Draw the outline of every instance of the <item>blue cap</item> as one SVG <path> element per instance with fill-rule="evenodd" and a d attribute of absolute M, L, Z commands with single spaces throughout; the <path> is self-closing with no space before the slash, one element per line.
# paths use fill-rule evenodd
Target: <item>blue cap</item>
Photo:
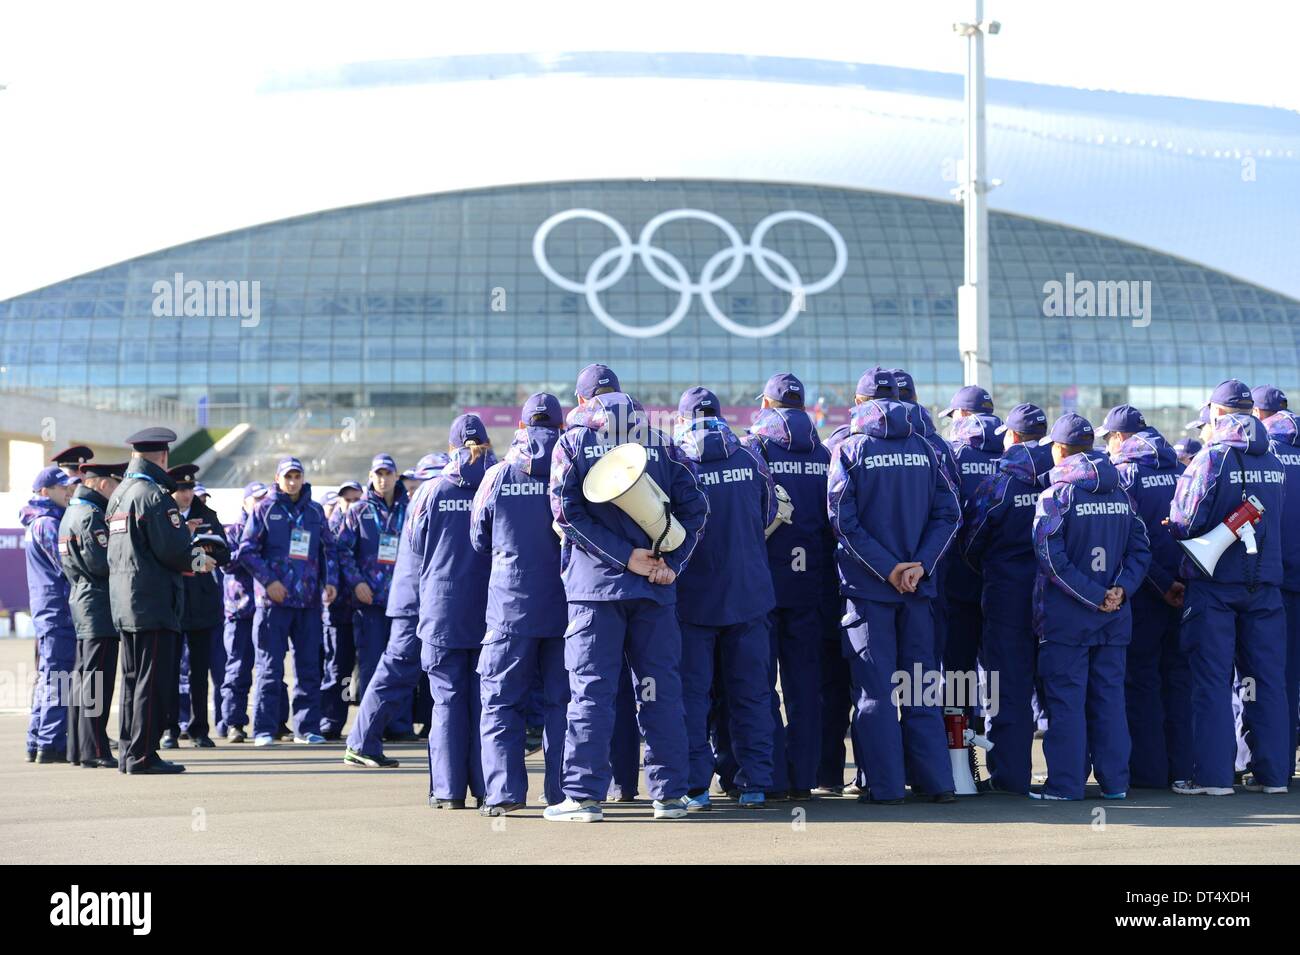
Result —
<path fill-rule="evenodd" d="M 450 461 L 449 456 L 443 452 L 433 452 L 422 457 L 410 477 L 422 480 L 426 480 L 438 476 Z"/>
<path fill-rule="evenodd" d="M 391 455 L 386 453 L 378 453 L 372 459 L 370 470 L 372 473 L 381 469 L 386 469 L 393 472 L 397 472 L 395 462 Z"/>
<path fill-rule="evenodd" d="M 794 374 L 786 372 L 773 375 L 768 380 L 759 399 L 766 398 L 788 405 L 800 408 L 804 407 L 804 388 L 802 383 Z"/>
<path fill-rule="evenodd" d="M 1134 433 L 1144 430 L 1148 427 L 1142 412 L 1131 405 L 1123 404 L 1113 408 L 1106 416 L 1103 427 L 1099 433 L 1102 437 L 1111 432 Z"/>
<path fill-rule="evenodd" d="M 1210 398 L 1210 404 L 1222 406 L 1237 411 L 1250 411 L 1254 406 L 1251 390 L 1243 382 L 1237 379 L 1227 379 L 1219 384 L 1214 390 Z"/>
<path fill-rule="evenodd" d="M 365 490 L 359 482 L 354 480 L 344 481 L 339 487 L 337 492 L 341 494 L 345 490 L 354 490 L 360 493 L 364 493 Z"/>
<path fill-rule="evenodd" d="M 196 482 L 194 486 L 194 492 L 196 496 L 208 496 L 210 493 L 204 485 Z"/>
<path fill-rule="evenodd" d="M 903 368 L 890 369 L 894 376 L 900 399 L 910 403 L 916 403 L 916 391 L 913 377 Z"/>
<path fill-rule="evenodd" d="M 1209 422 L 1209 404 L 1207 403 L 1201 407 L 1195 420 L 1187 422 L 1185 428 L 1189 430 L 1200 429 Z"/>
<path fill-rule="evenodd" d="M 590 399 L 596 394 L 598 390 L 611 389 L 616 392 L 621 391 L 619 380 L 612 370 L 603 364 L 591 364 L 582 369 L 577 378 L 576 394 L 583 399 Z"/>
<path fill-rule="evenodd" d="M 259 482 L 251 482 L 243 488 L 241 499 L 245 499 L 251 496 L 258 499 L 266 495 L 269 489 L 266 484 Z"/>
<path fill-rule="evenodd" d="M 295 457 L 290 456 L 281 459 L 278 463 L 276 473 L 276 477 L 281 477 L 291 471 L 296 470 L 305 475 L 305 470 L 300 460 Z"/>
<path fill-rule="evenodd" d="M 478 416 L 471 413 L 459 415 L 452 423 L 449 434 L 449 443 L 456 448 L 465 447 L 468 443 L 483 444 L 488 443 L 488 435 L 486 427 Z"/>
<path fill-rule="evenodd" d="M 721 406 L 715 394 L 711 391 L 701 386 L 695 386 L 683 392 L 679 401 L 678 410 L 679 415 L 684 418 L 705 417 L 721 417 Z"/>
<path fill-rule="evenodd" d="M 1174 445 L 1174 449 L 1177 454 L 1182 455 L 1193 456 L 1202 449 L 1202 444 L 1198 439 L 1190 438 L 1179 442 Z"/>
<path fill-rule="evenodd" d="M 899 390 L 893 370 L 876 366 L 865 372 L 860 378 L 856 387 L 856 395 L 866 398 L 899 398 Z"/>
<path fill-rule="evenodd" d="M 545 392 L 540 392 L 532 395 L 526 400 L 521 409 L 521 419 L 525 425 L 535 424 L 540 426 L 552 428 L 559 428 L 563 427 L 564 422 L 559 401 L 556 396 Z M 534 421 L 536 416 L 544 416 L 544 420 Z"/>
<path fill-rule="evenodd" d="M 324 496 L 322 503 L 324 506 L 328 506 L 338 501 L 340 498 L 339 494 L 335 491 L 327 491 Z"/>
<path fill-rule="evenodd" d="M 1050 438 L 1052 443 L 1067 445 L 1085 445 L 1091 448 L 1094 444 L 1095 436 L 1093 427 L 1087 419 L 1073 412 L 1069 412 L 1059 417 L 1051 429 Z"/>
<path fill-rule="evenodd" d="M 967 385 L 958 390 L 947 408 L 940 412 L 940 416 L 950 416 L 957 410 L 964 410 L 979 413 L 991 414 L 994 410 L 994 404 L 991 396 L 987 390 L 977 385 Z"/>
<path fill-rule="evenodd" d="M 1040 439 L 1046 435 L 1048 429 L 1046 415 L 1043 409 L 1031 403 L 1024 403 L 1014 406 L 1008 415 L 1005 423 L 997 429 L 997 433 L 1004 433 L 1010 431 L 1027 437 Z"/>
<path fill-rule="evenodd" d="M 1263 411 L 1274 412 L 1284 410 L 1288 408 L 1288 400 L 1285 392 L 1275 386 L 1269 385 L 1262 385 L 1251 390 L 1251 396 L 1255 407 Z"/>
<path fill-rule="evenodd" d="M 55 486 L 67 486 L 73 483 L 70 477 L 59 466 L 48 466 L 40 471 L 33 482 L 32 489 L 34 493 L 43 489 Z"/>

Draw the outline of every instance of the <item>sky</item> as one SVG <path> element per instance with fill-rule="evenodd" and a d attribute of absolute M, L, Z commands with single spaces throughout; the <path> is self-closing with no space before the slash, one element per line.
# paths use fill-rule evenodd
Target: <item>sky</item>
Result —
<path fill-rule="evenodd" d="M 972 18 L 974 2 L 869 0 L 589 2 L 585 0 L 451 3 L 230 2 L 217 5 L 14 1 L 0 20 L 0 158 L 0 299 L 151 249 L 156 216 L 181 222 L 167 234 L 182 234 L 185 212 L 239 196 L 253 223 L 267 219 L 252 213 L 277 183 L 256 177 L 257 154 L 275 148 L 284 124 L 269 120 L 261 87 L 270 76 L 365 61 L 479 53 L 600 50 L 717 52 L 830 59 L 958 73 L 964 69 L 964 45 L 951 31 L 952 21 Z M 1201 0 L 987 1 L 984 14 L 1003 23 L 1002 33 L 986 42 L 988 75 L 1037 83 L 1300 109 L 1300 73 L 1295 69 L 1294 0 L 1224 3 Z M 234 180 L 209 189 L 203 183 L 225 169 Z"/>

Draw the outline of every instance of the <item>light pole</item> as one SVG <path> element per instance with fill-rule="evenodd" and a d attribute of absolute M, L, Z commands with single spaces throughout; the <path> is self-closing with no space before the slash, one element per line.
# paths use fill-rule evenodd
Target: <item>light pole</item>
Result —
<path fill-rule="evenodd" d="M 985 109 L 984 36 L 999 34 L 1001 24 L 997 21 L 984 21 L 982 0 L 975 0 L 975 21 L 954 23 L 953 30 L 967 39 L 967 61 L 965 83 L 965 165 L 962 183 L 958 191 L 964 210 L 964 282 L 958 291 L 958 344 L 962 359 L 964 384 L 992 388 L 989 322 L 987 193 L 991 187 L 985 176 Z"/>

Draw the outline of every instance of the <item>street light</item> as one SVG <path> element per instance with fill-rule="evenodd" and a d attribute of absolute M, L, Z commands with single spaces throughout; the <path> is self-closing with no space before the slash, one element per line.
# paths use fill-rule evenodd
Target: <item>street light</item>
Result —
<path fill-rule="evenodd" d="M 958 288 L 958 343 L 963 365 L 963 382 L 990 389 L 992 384 L 988 304 L 988 232 L 987 193 L 992 186 L 985 178 L 985 113 L 984 36 L 1000 34 L 1001 22 L 983 20 L 983 0 L 975 0 L 975 21 L 953 23 L 953 31 L 967 39 L 967 62 L 965 82 L 965 165 L 963 181 L 957 191 L 964 210 L 964 283 Z"/>

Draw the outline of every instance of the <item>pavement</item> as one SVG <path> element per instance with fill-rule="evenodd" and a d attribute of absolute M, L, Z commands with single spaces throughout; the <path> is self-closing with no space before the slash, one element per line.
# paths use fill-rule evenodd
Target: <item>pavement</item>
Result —
<path fill-rule="evenodd" d="M 221 742 L 212 750 L 183 748 L 163 754 L 188 766 L 180 776 L 125 776 L 114 771 L 25 763 L 26 683 L 31 677 L 32 641 L 4 639 L 0 641 L 0 863 L 272 863 L 761 863 L 970 863 L 1238 864 L 1294 862 L 1300 855 L 1300 783 L 1282 797 L 1239 792 L 1230 797 L 1185 797 L 1158 790 L 1136 791 L 1124 802 L 1045 803 L 1009 796 L 968 797 L 951 806 L 917 802 L 895 807 L 859 805 L 852 797 L 775 804 L 764 810 L 743 810 L 730 800 L 717 800 L 714 810 L 679 821 L 652 821 L 648 801 L 607 806 L 603 824 L 550 824 L 541 818 L 541 753 L 530 758 L 530 807 L 507 817 L 483 818 L 475 812 L 428 809 L 427 753 L 423 744 L 390 745 L 386 751 L 403 762 L 399 769 L 364 770 L 342 764 L 342 743 L 309 746 L 284 743 L 267 750 Z M 1035 771 L 1046 769 L 1036 743 Z"/>

